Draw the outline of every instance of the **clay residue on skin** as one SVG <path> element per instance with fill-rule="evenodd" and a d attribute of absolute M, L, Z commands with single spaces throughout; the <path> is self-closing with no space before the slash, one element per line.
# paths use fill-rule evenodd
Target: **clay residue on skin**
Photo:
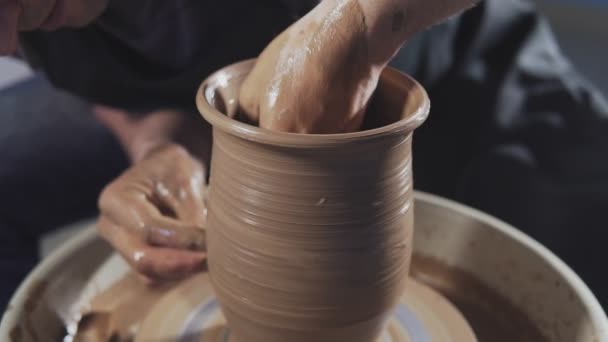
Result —
<path fill-rule="evenodd" d="M 335 6 L 320 18 L 315 18 L 311 13 L 275 39 L 261 55 L 256 66 L 243 85 L 240 98 L 242 110 L 248 122 L 259 123 L 260 127 L 275 130 L 302 133 L 336 133 L 357 131 L 361 127 L 367 103 L 374 89 L 379 72 L 373 71 L 369 60 L 366 33 L 367 28 L 361 7 L 357 0 L 341 0 L 330 5 Z"/>
<path fill-rule="evenodd" d="M 96 225 L 98 231 L 131 266 L 140 273 L 152 279 L 178 279 L 203 269 L 205 257 L 204 207 L 203 190 L 205 186 L 205 174 L 203 166 L 182 146 L 175 144 L 162 144 L 131 168 L 126 171 L 104 189 L 99 199 L 99 206 L 101 213 Z"/>
<path fill-rule="evenodd" d="M 480 342 L 550 342 L 521 310 L 514 306 L 514 304 L 467 272 L 453 268 L 438 260 L 433 258 L 415 255 L 412 262 L 411 273 L 412 277 L 438 290 L 457 306 L 472 327 Z"/>

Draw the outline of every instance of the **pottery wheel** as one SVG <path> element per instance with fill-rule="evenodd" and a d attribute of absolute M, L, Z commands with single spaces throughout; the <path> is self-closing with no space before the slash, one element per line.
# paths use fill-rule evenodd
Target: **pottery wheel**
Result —
<path fill-rule="evenodd" d="M 142 323 L 135 342 L 154 341 L 205 342 L 229 342 L 230 334 L 211 285 L 207 274 L 199 274 L 185 281 L 165 295 L 152 309 Z M 408 285 L 407 290 L 379 342 L 440 342 L 445 341 L 472 342 L 476 341 L 473 331 L 464 318 L 453 305 L 432 289 L 412 279 Z"/>

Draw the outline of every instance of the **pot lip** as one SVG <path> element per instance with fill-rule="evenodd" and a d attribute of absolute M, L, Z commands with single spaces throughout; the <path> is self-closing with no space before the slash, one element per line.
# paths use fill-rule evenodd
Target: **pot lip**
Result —
<path fill-rule="evenodd" d="M 213 73 L 204 80 L 197 91 L 196 100 L 197 107 L 203 118 L 211 124 L 214 128 L 242 138 L 248 140 L 277 146 L 306 147 L 325 146 L 355 141 L 361 141 L 404 132 L 411 133 L 423 123 L 428 116 L 431 107 L 428 93 L 415 79 L 391 67 L 386 67 L 382 73 L 381 80 L 390 78 L 403 80 L 408 83 L 422 95 L 420 106 L 405 118 L 391 124 L 381 127 L 368 130 L 348 133 L 328 134 L 314 134 L 292 133 L 273 131 L 240 122 L 227 116 L 216 109 L 207 101 L 206 90 L 217 88 L 217 84 L 229 82 L 232 78 L 239 77 L 249 72 L 249 68 L 254 66 L 256 59 L 249 59 L 231 64 Z M 247 71 L 237 73 L 228 70 L 245 68 Z"/>

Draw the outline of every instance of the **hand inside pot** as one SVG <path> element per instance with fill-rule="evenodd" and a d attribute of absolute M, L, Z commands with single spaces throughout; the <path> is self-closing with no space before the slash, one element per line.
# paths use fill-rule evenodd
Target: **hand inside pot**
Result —
<path fill-rule="evenodd" d="M 240 95 L 241 116 L 246 121 L 271 130 L 301 133 L 340 133 L 358 131 L 361 127 L 367 105 L 378 83 L 380 73 L 408 38 L 433 24 L 474 4 L 477 0 L 324 0 L 309 13 L 276 38 L 260 55 L 255 67 L 244 83 Z"/>
<path fill-rule="evenodd" d="M 344 1 L 332 11 L 329 2 L 324 2 L 277 37 L 261 54 L 255 67 L 241 88 L 240 99 L 241 110 L 247 121 L 257 124 L 261 127 L 273 130 L 303 133 L 327 133 L 357 131 L 361 125 L 367 103 L 378 81 L 381 68 L 371 64 L 366 38 L 365 19 L 357 1 Z"/>

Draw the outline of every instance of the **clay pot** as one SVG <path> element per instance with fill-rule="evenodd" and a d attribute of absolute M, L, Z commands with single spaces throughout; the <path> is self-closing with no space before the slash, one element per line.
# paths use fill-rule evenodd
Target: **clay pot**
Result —
<path fill-rule="evenodd" d="M 289 342 L 332 341 L 369 342 L 376 339 L 404 290 L 412 251 L 413 215 L 413 195 L 411 165 L 412 132 L 425 120 L 429 110 L 429 100 L 423 88 L 413 80 L 393 69 L 384 72 L 372 104 L 366 130 L 354 133 L 327 135 L 305 135 L 269 131 L 237 121 L 239 88 L 255 61 L 245 61 L 224 68 L 212 75 L 202 84 L 196 101 L 203 116 L 213 127 L 213 145 L 208 202 L 208 261 L 211 280 L 234 337 L 231 342 Z"/>

